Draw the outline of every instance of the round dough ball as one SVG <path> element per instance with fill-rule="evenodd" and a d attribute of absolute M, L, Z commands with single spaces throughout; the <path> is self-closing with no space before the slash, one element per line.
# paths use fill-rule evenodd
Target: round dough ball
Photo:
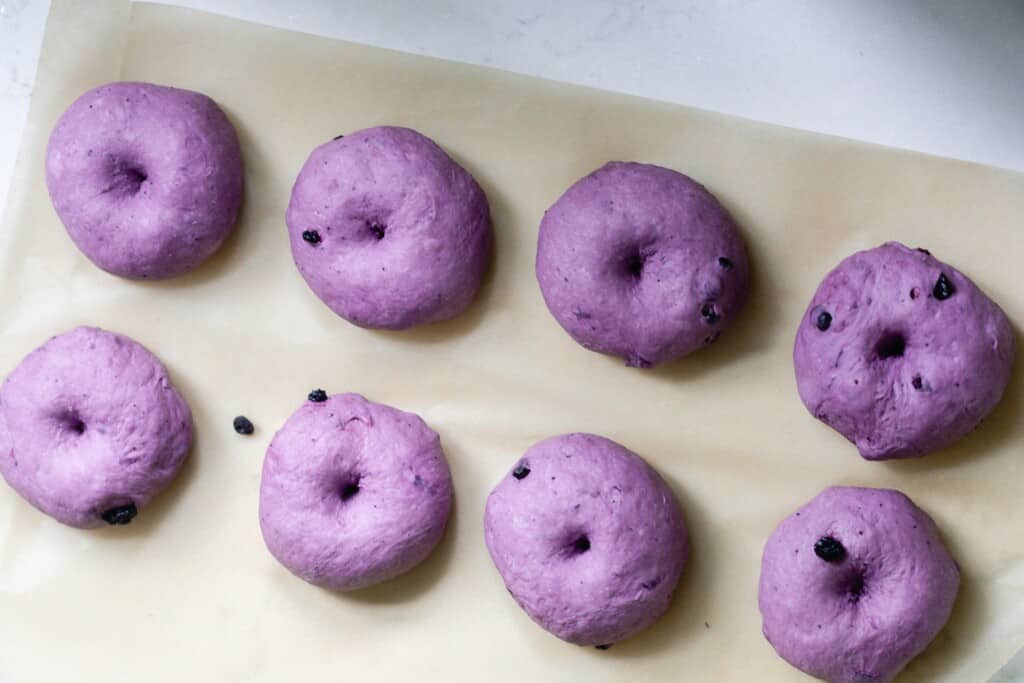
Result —
<path fill-rule="evenodd" d="M 540 226 L 535 272 L 547 307 L 561 326 L 581 345 L 592 350 L 624 358 L 627 365 L 644 368 L 677 359 L 715 341 L 746 301 L 749 281 L 748 261 L 743 241 L 726 209 L 703 187 L 686 176 L 666 168 L 636 163 L 611 162 L 575 183 L 546 212 Z"/>
<path fill-rule="evenodd" d="M 536 623 L 559 638 L 580 645 L 608 646 L 650 626 L 667 610 L 688 555 L 687 531 L 680 506 L 667 484 L 642 458 L 609 439 L 590 434 L 570 434 L 547 439 L 531 447 L 490 494 L 485 509 L 485 541 L 491 556 L 511 595 Z"/>
<path fill-rule="evenodd" d="M 132 279 L 166 279 L 190 271 L 211 256 L 233 230 L 243 196 L 243 165 L 235 129 L 215 102 L 201 93 L 144 83 L 118 82 L 92 89 L 76 100 L 60 118 L 50 137 L 46 155 L 46 179 L 53 205 L 75 244 L 97 266 L 113 274 Z"/>
<path fill-rule="evenodd" d="M 832 486 L 780 523 L 768 540 L 763 554 L 759 593 L 764 635 L 785 660 L 806 673 L 832 683 L 885 683 L 892 680 L 907 663 L 927 647 L 949 619 L 958 590 L 960 570 L 947 551 L 931 518 L 899 491 Z"/>
<path fill-rule="evenodd" d="M 863 457 L 871 460 L 919 456 L 950 445 L 974 429 L 999 401 L 1008 383 L 1015 354 L 1014 332 L 1004 312 L 963 274 L 924 251 L 893 242 L 849 256 L 825 277 L 808 307 L 797 333 L 793 356 L 799 394 L 809 411 L 855 444 Z"/>
<path fill-rule="evenodd" d="M 53 518 L 72 527 L 89 528 L 109 524 L 127 524 L 158 493 L 172 481 L 186 457 L 192 441 L 192 416 L 187 403 L 173 386 L 162 363 L 142 345 L 125 336 L 91 327 L 80 327 L 52 338 L 24 358 L 0 387 L 0 473 L 26 501 Z"/>
<path fill-rule="evenodd" d="M 489 259 L 492 241 L 488 201 L 477 181 L 430 139 L 408 128 L 378 127 L 359 131 L 330 141 L 313 150 L 294 184 L 286 218 L 295 264 L 313 292 L 338 315 L 361 327 L 399 329 L 450 319 L 468 308 L 481 284 Z"/>
<path fill-rule="evenodd" d="M 340 591 L 351 591 L 383 582 L 407 571 L 426 559 L 443 535 L 453 498 L 451 477 L 438 435 L 417 416 L 385 405 L 373 403 L 356 394 L 327 395 L 317 390 L 287 421 L 271 441 L 264 463 L 260 490 L 259 517 L 264 540 L 272 555 L 294 574 L 310 583 Z"/>

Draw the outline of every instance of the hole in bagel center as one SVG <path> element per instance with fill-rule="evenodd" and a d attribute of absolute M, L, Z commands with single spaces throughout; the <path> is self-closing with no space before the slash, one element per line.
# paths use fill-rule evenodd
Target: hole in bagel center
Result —
<path fill-rule="evenodd" d="M 144 168 L 139 164 L 124 160 L 115 158 L 113 160 L 111 173 L 113 185 L 122 191 L 127 194 L 136 194 L 140 190 L 142 185 L 148 178 L 148 174 Z"/>
<path fill-rule="evenodd" d="M 342 501 L 346 502 L 350 500 L 358 494 L 360 490 L 359 484 L 360 480 L 358 476 L 354 476 L 343 480 L 339 488 L 339 495 Z"/>
<path fill-rule="evenodd" d="M 635 279 L 641 279 L 648 256 L 643 253 L 640 249 L 635 249 L 627 253 L 623 263 L 626 274 Z"/>
<path fill-rule="evenodd" d="M 591 547 L 591 543 L 589 537 L 585 534 L 580 534 L 573 539 L 569 544 L 567 548 L 568 554 L 571 556 L 577 556 L 585 553 L 589 551 Z"/>
<path fill-rule="evenodd" d="M 131 167 L 124 169 L 123 174 L 126 180 L 131 184 L 135 185 L 136 187 L 141 185 L 149 177 L 142 169 Z"/>
<path fill-rule="evenodd" d="M 366 225 L 367 229 L 376 240 L 382 240 L 385 236 L 387 228 L 386 224 L 375 220 L 367 220 Z"/>
<path fill-rule="evenodd" d="M 865 592 L 865 578 L 863 572 L 857 571 L 848 578 L 845 587 L 844 593 L 850 603 L 857 604 Z"/>
<path fill-rule="evenodd" d="M 58 420 L 61 424 L 62 428 L 68 432 L 77 435 L 83 434 L 86 430 L 86 424 L 75 411 L 70 410 L 59 415 Z"/>
<path fill-rule="evenodd" d="M 879 359 L 889 359 L 903 357 L 906 346 L 906 340 L 902 333 L 896 332 L 886 332 L 878 341 L 875 346 L 875 353 Z"/>

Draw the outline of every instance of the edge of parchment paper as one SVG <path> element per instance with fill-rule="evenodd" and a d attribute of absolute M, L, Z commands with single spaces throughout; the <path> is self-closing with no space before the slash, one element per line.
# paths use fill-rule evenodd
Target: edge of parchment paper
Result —
<path fill-rule="evenodd" d="M 70 0 L 54 0 L 48 20 L 40 58 L 39 75 L 31 100 L 24 134 L 19 143 L 8 203 L 4 211 L 3 224 L 9 233 L 0 237 L 0 251 L 7 249 L 15 228 L 31 229 L 35 226 L 15 226 L 11 223 L 23 206 L 25 189 L 29 183 L 41 183 L 43 178 L 27 176 L 24 160 L 30 155 L 40 153 L 40 149 L 27 147 L 37 134 L 42 141 L 55 121 L 52 116 L 40 117 L 40 110 L 62 111 L 70 102 L 51 107 L 55 98 L 55 85 L 67 79 L 96 85 L 119 78 L 122 74 L 126 40 L 134 9 L 130 0 L 96 0 L 87 4 Z M 654 108 L 684 111 L 700 119 L 734 121 L 775 133 L 790 131 L 808 140 L 826 141 L 849 148 L 895 152 L 905 157 L 930 159 L 952 168 L 964 167 L 1001 176 L 1024 177 L 1016 171 L 881 145 L 766 123 L 678 104 L 571 84 L 501 70 L 510 77 L 532 83 L 542 83 L 550 89 L 562 89 L 645 103 Z M 383 48 L 371 47 L 371 49 L 441 64 L 453 65 L 480 73 L 499 71 L 488 67 L 466 64 Z M 60 50 L 54 50 L 55 26 L 75 25 L 70 48 L 66 35 Z M 143 4 L 158 11 L 177 12 L 183 8 L 148 2 Z M 357 43 L 283 29 L 298 35 L 314 36 L 318 39 L 353 45 Z M 75 55 L 92 54 L 88 59 L 75 59 Z M 231 21 L 242 21 L 251 25 L 256 23 L 228 17 Z M 187 11 L 216 16 L 211 12 Z"/>
<path fill-rule="evenodd" d="M 23 132 L 19 141 L 6 204 L 0 223 L 0 252 L 5 251 L 14 232 L 19 227 L 12 224 L 19 211 L 24 195 L 23 188 L 30 182 L 43 182 L 43 178 L 30 178 L 26 176 L 24 160 L 27 155 L 36 151 L 27 148 L 30 141 L 38 137 L 31 132 L 41 128 L 48 130 L 55 122 L 40 116 L 39 112 L 48 108 L 42 104 L 56 98 L 55 87 L 59 80 L 56 75 L 73 74 L 74 79 L 97 85 L 117 79 L 120 73 L 127 33 L 124 29 L 129 22 L 132 9 L 131 0 L 92 0 L 85 2 L 54 0 L 51 4 L 45 27 L 38 68 Z M 74 23 L 79 30 L 72 32 L 74 36 L 73 46 L 55 50 L 56 26 Z M 67 56 L 90 52 L 107 52 L 107 57 L 70 60 Z M 71 102 L 55 109 L 62 112 Z M 31 225 L 20 229 L 32 229 Z"/>

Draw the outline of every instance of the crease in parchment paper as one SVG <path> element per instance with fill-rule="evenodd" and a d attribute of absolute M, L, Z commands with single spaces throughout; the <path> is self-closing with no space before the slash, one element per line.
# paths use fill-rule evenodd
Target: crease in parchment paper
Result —
<path fill-rule="evenodd" d="M 962 588 L 949 626 L 900 678 L 901 683 L 985 681 L 1024 644 L 1024 550 L 1018 540 L 1024 380 L 1019 362 L 1005 399 L 980 429 L 952 448 L 918 461 L 865 463 L 849 443 L 807 414 L 796 393 L 791 358 L 793 335 L 816 284 L 845 254 L 892 239 L 928 248 L 972 277 L 1020 326 L 1024 318 L 1020 279 L 1024 177 L 1019 174 L 764 125 L 681 107 L 325 39 L 157 5 L 55 0 L 0 242 L 0 373 L 46 338 L 77 324 L 95 324 L 130 334 L 161 356 L 195 413 L 196 444 L 181 477 L 127 527 L 86 532 L 60 527 L 0 486 L 0 680 L 163 681 L 411 680 L 565 681 L 805 681 L 762 638 L 756 598 L 761 548 L 777 522 L 831 483 L 901 488 L 934 517 L 963 571 Z M 576 346 L 547 313 L 532 273 L 536 234 L 543 211 L 576 179 L 612 158 L 659 163 L 691 175 L 715 193 L 737 217 L 753 259 L 753 290 L 747 307 L 716 344 L 676 363 L 644 373 Z M 337 318 L 310 293 L 292 263 L 283 217 L 292 182 L 311 149 L 336 135 L 377 124 L 408 125 L 432 137 L 479 179 L 491 202 L 496 242 L 493 266 L 475 305 L 455 321 L 400 333 L 363 331 Z M 653 628 L 604 652 L 565 645 L 533 624 L 507 594 L 482 544 L 482 511 L 488 491 L 531 443 L 570 430 L 601 433 L 646 456 L 677 492 L 687 516 L 694 548 L 671 609 Z M 127 282 L 101 272 L 76 251 L 52 210 L 44 183 L 43 162 L 48 131 L 66 106 L 86 89 L 118 78 L 149 81 L 204 91 L 220 103 L 239 130 L 246 166 L 246 198 L 237 232 L 211 260 L 188 276 L 161 283 Z M 393 582 L 353 595 L 336 595 L 302 583 L 277 564 L 263 546 L 256 515 L 260 465 L 272 434 L 313 388 L 353 392 L 418 413 L 441 434 L 455 482 L 456 504 L 446 537 L 427 563 Z M 257 424 L 253 437 L 238 437 L 230 424 L 241 413 Z"/>

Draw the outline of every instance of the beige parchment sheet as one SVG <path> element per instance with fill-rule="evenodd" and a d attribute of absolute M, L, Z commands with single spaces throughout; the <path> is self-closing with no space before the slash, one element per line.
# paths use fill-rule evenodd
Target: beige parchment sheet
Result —
<path fill-rule="evenodd" d="M 1024 175 L 743 121 L 679 107 L 319 38 L 163 6 L 57 0 L 50 16 L 33 103 L 0 242 L 0 373 L 49 336 L 78 324 L 97 324 L 138 338 L 164 359 L 194 411 L 198 439 L 180 479 L 129 527 L 85 532 L 61 527 L 0 485 L 0 682 L 365 681 L 808 681 L 779 658 L 761 636 L 756 594 L 762 544 L 779 520 L 830 483 L 902 488 L 935 517 L 963 570 L 963 584 L 950 624 L 900 681 L 983 681 L 1024 643 L 1024 442 L 1022 361 L 1001 405 L 980 430 L 945 452 L 912 462 L 865 463 L 850 444 L 808 415 L 795 393 L 791 341 L 804 307 L 820 278 L 846 254 L 892 239 L 926 247 L 971 275 L 1019 325 L 1024 321 Z M 543 211 L 575 179 L 610 159 L 642 160 L 678 169 L 706 183 L 735 214 L 746 235 L 755 270 L 753 295 L 741 317 L 715 346 L 662 369 L 644 372 L 579 348 L 545 310 L 533 273 L 536 230 Z M 384 123 L 411 126 L 434 138 L 479 179 L 491 201 L 496 235 L 496 262 L 476 305 L 456 321 L 399 334 L 360 330 L 336 317 L 310 293 L 292 263 L 282 217 L 293 180 L 310 149 L 332 136 Z M 605 434 L 644 455 L 676 489 L 690 523 L 694 550 L 672 608 L 656 627 L 605 652 L 565 645 L 535 626 L 507 595 L 481 541 L 485 495 L 524 449 L 545 436 L 576 430 Z M 248 188 L 238 232 L 211 261 L 187 277 L 161 283 L 131 283 L 100 272 L 75 250 L 50 206 L 42 172 L 48 132 L 63 109 L 86 88 L 119 79 L 138 79 L 204 91 L 222 104 L 240 131 Z M 441 434 L 455 480 L 457 503 L 446 537 L 428 562 L 405 577 L 362 593 L 337 596 L 288 575 L 265 550 L 257 525 L 257 494 L 264 449 L 274 432 L 314 387 L 358 393 L 420 414 Z M 246 439 L 230 429 L 236 413 L 252 417 L 258 431 Z"/>

